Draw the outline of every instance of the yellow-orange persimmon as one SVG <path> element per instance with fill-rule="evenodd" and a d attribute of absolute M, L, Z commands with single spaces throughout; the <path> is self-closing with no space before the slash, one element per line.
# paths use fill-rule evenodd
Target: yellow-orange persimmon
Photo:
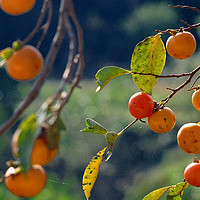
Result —
<path fill-rule="evenodd" d="M 46 184 L 47 178 L 46 173 L 43 167 L 39 165 L 33 165 L 26 173 L 22 172 L 16 173 L 17 172 L 17 168 L 12 167 L 8 168 L 5 174 L 4 179 L 5 184 L 8 190 L 15 195 L 20 197 L 29 198 L 35 196 L 41 192 L 45 186 Z"/>
<path fill-rule="evenodd" d="M 176 118 L 173 111 L 169 108 L 168 107 L 164 107 L 164 108 L 158 110 L 148 117 L 148 124 L 151 130 L 157 133 L 165 133 L 170 131 L 174 126 L 176 122 Z"/>
<path fill-rule="evenodd" d="M 31 10 L 33 7 L 35 3 L 35 0 L 0 0 L 0 6 L 3 11 L 8 14 L 13 15 L 18 15 L 23 14 Z"/>
<path fill-rule="evenodd" d="M 30 80 L 34 78 L 41 72 L 43 65 L 43 58 L 39 50 L 34 47 L 30 45 L 26 45 L 15 51 L 14 52 L 8 59 L 6 63 L 6 70 L 10 77 L 16 80 L 21 81 Z"/>
<path fill-rule="evenodd" d="M 192 103 L 196 110 L 197 109 L 199 112 L 200 110 L 200 89 L 199 89 L 195 91 L 192 96 Z"/>
<path fill-rule="evenodd" d="M 192 56 L 195 51 L 196 47 L 196 41 L 194 36 L 189 32 L 183 31 L 169 37 L 166 43 L 166 48 L 169 55 L 177 59 L 185 59 L 191 56 Z"/>
<path fill-rule="evenodd" d="M 33 144 L 32 150 L 30 156 L 30 163 L 31 165 L 38 164 L 42 166 L 44 166 L 46 165 L 54 159 L 58 153 L 58 146 L 53 148 L 50 148 L 46 139 L 45 136 L 40 136 L 36 138 Z M 21 131 L 20 129 L 17 129 L 13 135 L 12 140 L 11 146 L 12 152 L 15 157 L 16 157 L 20 156 L 18 154 L 19 149 L 18 146 L 18 141 Z"/>
<path fill-rule="evenodd" d="M 200 152 L 200 125 L 196 123 L 186 123 L 188 124 L 184 124 L 179 130 L 177 136 L 177 141 L 180 148 L 184 151 L 189 154 L 199 154 Z"/>
<path fill-rule="evenodd" d="M 51 149 L 48 144 L 44 137 L 38 137 L 35 141 L 32 150 L 30 160 L 31 160 L 31 164 L 38 164 L 43 166 L 46 165 L 52 161 L 56 156 L 58 152 L 58 147 L 53 148 Z"/>

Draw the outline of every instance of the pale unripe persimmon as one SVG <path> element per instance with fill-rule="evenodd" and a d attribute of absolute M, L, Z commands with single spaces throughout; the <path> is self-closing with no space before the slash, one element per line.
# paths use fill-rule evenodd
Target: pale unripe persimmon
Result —
<path fill-rule="evenodd" d="M 169 37 L 166 43 L 166 47 L 168 54 L 174 58 L 179 59 L 185 59 L 190 57 L 191 56 L 192 56 L 196 49 L 196 41 L 194 36 L 189 32 L 183 31 L 184 32 L 179 32 L 176 34 Z"/>
<path fill-rule="evenodd" d="M 0 0 L 0 6 L 3 11 L 8 14 L 13 15 L 20 15 L 25 13 L 31 10 L 33 7 L 35 3 L 35 0 Z"/>

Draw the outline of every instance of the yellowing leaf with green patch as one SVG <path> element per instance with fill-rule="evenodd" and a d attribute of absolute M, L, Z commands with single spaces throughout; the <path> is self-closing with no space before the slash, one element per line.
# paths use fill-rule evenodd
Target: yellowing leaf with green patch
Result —
<path fill-rule="evenodd" d="M 166 186 L 168 187 L 164 187 L 153 191 L 144 197 L 143 200 L 156 200 L 160 198 L 171 186 Z"/>
<path fill-rule="evenodd" d="M 158 79 L 155 75 L 161 75 L 162 71 L 164 67 L 166 58 L 166 54 L 165 47 L 161 39 L 159 34 L 156 34 L 158 35 L 148 37 L 136 45 L 136 46 L 132 55 L 131 64 L 131 68 L 132 76 L 133 80 L 138 87 L 143 91 L 151 95 L 152 91 L 152 90 L 156 83 Z M 153 74 L 151 75 L 147 75 L 148 74 Z M 145 74 L 145 75 L 141 75 L 141 74 Z"/>
<path fill-rule="evenodd" d="M 87 200 L 89 199 L 91 192 L 92 189 L 96 180 L 97 176 L 98 176 L 99 168 L 103 160 L 103 156 L 107 147 L 102 150 L 98 152 L 96 156 L 94 156 L 86 168 L 83 177 L 82 184 L 83 190 L 85 194 Z"/>
<path fill-rule="evenodd" d="M 98 89 L 97 87 L 96 92 L 98 92 L 106 86 L 104 85 L 106 85 L 113 79 L 121 75 L 128 74 L 132 73 L 130 72 L 132 71 L 126 70 L 124 69 L 119 67 L 113 66 L 108 66 L 101 68 L 96 74 L 95 76 L 97 80 L 96 82 L 98 86 Z"/>

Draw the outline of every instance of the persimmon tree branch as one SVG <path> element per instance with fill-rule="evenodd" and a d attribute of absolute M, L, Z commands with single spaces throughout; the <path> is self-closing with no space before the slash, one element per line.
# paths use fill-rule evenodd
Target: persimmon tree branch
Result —
<path fill-rule="evenodd" d="M 83 49 L 83 41 L 82 30 L 77 18 L 76 17 L 73 7 L 73 4 L 71 0 L 61 0 L 61 3 L 59 13 L 59 20 L 56 33 L 55 34 L 51 44 L 50 49 L 46 57 L 43 70 L 33 86 L 27 95 L 18 107 L 10 118 L 0 126 L 0 135 L 1 135 L 11 127 L 12 127 L 26 108 L 35 100 L 39 93 L 41 88 L 43 85 L 51 70 L 57 54 L 67 31 L 68 29 L 68 34 L 71 34 L 69 38 L 74 38 L 74 35 L 66 24 L 66 16 L 72 16 L 71 17 L 76 27 L 78 36 L 79 46 L 79 63 L 75 78 L 71 87 L 69 94 L 66 95 L 65 98 L 62 108 L 66 102 L 67 102 L 71 95 L 73 90 L 78 84 L 80 80 L 82 72 L 84 66 Z M 41 26 L 41 20 L 42 22 L 44 12 L 42 12 L 37 24 L 32 33 L 25 40 L 25 42 L 30 40 L 38 29 L 39 23 Z M 50 1 L 46 0 L 44 4 L 43 8 L 45 10 L 47 3 Z M 69 59 L 68 63 L 71 63 L 72 59 Z M 69 67 L 72 64 L 68 64 Z M 70 15 L 69 15 L 69 11 L 71 12 Z"/>
<path fill-rule="evenodd" d="M 40 15 L 37 21 L 36 25 L 29 35 L 24 39 L 23 43 L 24 45 L 28 43 L 35 35 L 39 30 L 43 21 L 48 8 L 49 8 L 50 12 L 49 11 L 49 15 L 52 15 L 52 10 L 51 12 L 52 6 L 52 0 L 44 0 L 43 7 L 42 7 Z M 52 19 L 51 18 L 51 16 L 48 16 L 48 19 Z M 50 21 L 48 20 L 48 24 L 50 24 Z"/>
<path fill-rule="evenodd" d="M 199 23 L 192 25 L 189 24 L 183 20 L 180 21 L 182 22 L 188 26 L 189 27 L 184 28 L 182 27 L 179 29 L 174 30 L 176 31 L 188 31 L 194 28 L 196 28 L 200 26 L 200 23 Z M 187 6 L 177 5 L 175 6 L 169 5 L 169 7 L 176 8 L 180 8 L 193 10 L 200 14 L 200 10 L 199 10 L 195 7 Z M 155 31 L 162 34 L 167 33 L 173 32 L 172 31 L 172 29 L 168 29 L 164 31 L 158 30 Z"/>
<path fill-rule="evenodd" d="M 49 0 L 48 3 L 48 17 L 46 23 L 41 27 L 43 31 L 43 33 L 40 40 L 39 40 L 37 44 L 37 48 L 39 49 L 41 44 L 45 37 L 48 32 L 50 26 L 53 13 L 52 0 Z"/>
<path fill-rule="evenodd" d="M 176 93 L 182 89 L 191 82 L 192 79 L 195 74 L 200 70 L 200 66 L 198 66 L 198 67 L 191 72 L 190 72 L 188 76 L 189 76 L 187 80 L 179 86 L 178 87 L 174 89 L 169 89 L 172 90 L 172 93 L 166 97 L 166 98 L 162 100 L 162 103 L 163 105 L 167 103 Z"/>

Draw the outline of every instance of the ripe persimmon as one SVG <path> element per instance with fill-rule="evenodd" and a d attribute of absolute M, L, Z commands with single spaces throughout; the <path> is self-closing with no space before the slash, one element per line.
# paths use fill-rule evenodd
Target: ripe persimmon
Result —
<path fill-rule="evenodd" d="M 195 91 L 192 96 L 192 103 L 196 110 L 197 109 L 199 112 L 200 110 L 200 89 L 199 89 Z"/>
<path fill-rule="evenodd" d="M 128 107 L 129 105 L 129 110 L 132 116 L 133 116 L 138 119 L 142 119 L 143 118 L 148 117 L 153 113 L 154 105 L 153 100 L 151 96 L 144 92 L 138 92 L 131 96 L 131 98 L 129 100 Z"/>
<path fill-rule="evenodd" d="M 35 196 L 41 192 L 45 186 L 47 181 L 47 178 L 46 173 L 43 167 L 39 165 L 33 165 L 26 173 L 24 172 L 16 172 L 20 169 L 12 167 L 9 167 L 7 170 L 4 177 L 4 181 L 7 188 L 10 192 L 17 196 L 27 198 Z"/>
<path fill-rule="evenodd" d="M 163 107 L 165 108 L 160 109 L 155 112 L 150 116 L 148 118 L 148 124 L 151 130 L 157 133 L 165 133 L 170 131 L 174 126 L 176 122 L 176 118 L 173 111 L 169 108 L 167 107 Z"/>
<path fill-rule="evenodd" d="M 186 123 L 188 124 L 184 124 L 179 130 L 177 136 L 177 141 L 180 148 L 184 151 L 189 154 L 199 154 L 200 152 L 200 125 L 196 123 Z"/>
<path fill-rule="evenodd" d="M 39 50 L 34 47 L 30 45 L 25 45 L 18 50 L 14 51 L 12 55 L 9 57 L 6 63 L 6 67 L 5 68 L 10 77 L 16 80 L 21 81 L 29 80 L 34 78 L 41 72 L 43 65 L 43 58 Z"/>
<path fill-rule="evenodd" d="M 196 41 L 194 36 L 189 32 L 183 31 L 184 32 L 179 32 L 174 35 L 170 36 L 168 39 L 166 43 L 166 47 L 168 54 L 174 58 L 179 59 L 185 59 L 191 56 L 192 56 L 196 49 Z"/>
<path fill-rule="evenodd" d="M 13 15 L 20 15 L 25 13 L 31 10 L 33 7 L 35 3 L 35 0 L 0 0 L 0 6 L 3 11 L 8 14 Z"/>
<path fill-rule="evenodd" d="M 52 161 L 56 156 L 58 152 L 58 147 L 53 148 L 51 149 L 48 144 L 44 137 L 38 137 L 35 141 L 33 145 L 33 146 L 30 159 L 31 160 L 31 164 L 38 164 L 43 166 L 46 165 Z"/>
<path fill-rule="evenodd" d="M 45 136 L 38 136 L 35 140 L 33 144 L 32 150 L 30 156 L 30 163 L 31 165 L 38 164 L 42 166 L 44 166 L 51 162 L 56 156 L 58 152 L 58 146 L 53 148 L 50 148 L 46 139 Z M 19 130 L 18 128 L 13 135 L 12 140 L 11 146 L 12 152 L 14 156 L 18 157 L 18 150 L 19 152 L 18 145 L 18 139 L 21 132 L 20 128 Z"/>
<path fill-rule="evenodd" d="M 184 177 L 187 183 L 191 185 L 196 187 L 200 187 L 200 163 L 194 163 L 196 162 L 192 163 L 191 163 L 185 168 L 184 173 Z"/>

